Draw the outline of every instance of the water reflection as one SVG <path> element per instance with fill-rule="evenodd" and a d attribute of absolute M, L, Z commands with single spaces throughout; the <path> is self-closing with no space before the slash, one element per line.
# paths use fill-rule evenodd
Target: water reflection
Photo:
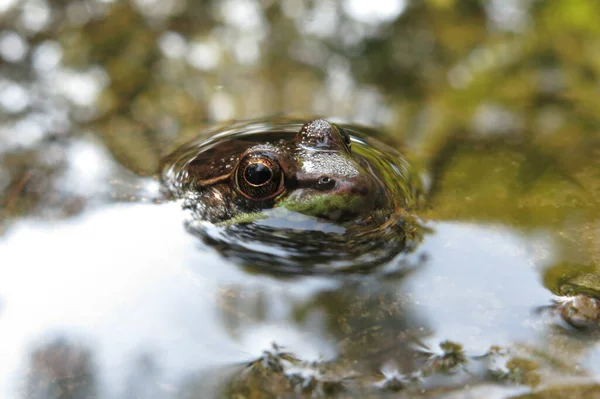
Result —
<path fill-rule="evenodd" d="M 131 366 L 128 359 L 141 351 L 152 353 L 165 371 L 162 380 L 165 384 L 177 386 L 184 376 L 197 370 L 249 359 L 263 351 L 259 339 L 269 346 L 272 341 L 282 342 L 300 353 L 332 353 L 312 324 L 310 328 L 288 326 L 290 306 L 321 287 L 336 285 L 333 281 L 316 280 L 286 283 L 270 279 L 251 278 L 209 251 L 198 251 L 198 241 L 186 232 L 181 225 L 182 215 L 178 204 L 164 205 L 122 205 L 95 211 L 82 218 L 56 225 L 33 221 L 17 224 L 2 245 L 0 264 L 6 265 L 20 263 L 20 269 L 3 268 L 0 286 L 6 305 L 0 319 L 3 333 L 0 387 L 5 398 L 15 397 L 29 348 L 48 334 L 64 332 L 71 336 L 81 337 L 90 344 L 106 397 L 115 397 L 123 387 Z M 225 291 L 236 296 L 239 283 L 252 292 L 264 290 L 266 295 L 274 295 L 277 300 L 269 299 L 268 303 L 279 304 L 265 315 L 268 322 L 279 329 L 254 329 L 252 325 L 261 321 L 257 305 L 244 309 L 248 316 L 238 337 L 219 321 L 226 310 L 220 309 L 220 299 Z M 200 274 L 191 274 L 189 265 L 205 265 Z M 124 256 L 124 249 L 137 248 L 129 256 Z M 36 243 L 36 251 L 29 250 L 32 242 Z"/>
<path fill-rule="evenodd" d="M 0 301 L 0 396 L 10 399 L 27 396 L 27 368 L 37 364 L 31 355 L 38 352 L 39 380 L 55 374 L 51 352 L 89 355 L 97 396 L 118 399 L 136 394 L 161 397 L 205 397 L 245 382 L 243 371 L 273 349 L 272 340 L 301 359 L 325 358 L 318 366 L 299 364 L 275 378 L 289 393 L 307 387 L 338 389 L 350 366 L 343 359 L 363 360 L 352 348 L 368 337 L 371 357 L 364 360 L 364 379 L 344 379 L 342 384 L 351 394 L 357 385 L 400 391 L 399 395 L 463 397 L 467 388 L 474 397 L 507 397 L 538 383 L 534 397 L 597 396 L 600 366 L 595 319 L 578 307 L 595 303 L 598 291 L 600 185 L 597 82 L 600 68 L 595 60 L 600 3 L 585 1 L 304 1 L 83 1 L 0 0 Z M 431 184 L 430 201 L 418 213 L 432 230 L 398 267 L 376 277 L 350 276 L 275 279 L 264 267 L 254 275 L 232 265 L 231 258 L 243 256 L 243 245 L 226 260 L 181 227 L 186 216 L 174 205 L 139 207 L 117 203 L 158 199 L 156 181 L 133 175 L 152 175 L 168 145 L 194 137 L 210 123 L 231 118 L 253 118 L 279 112 L 323 115 L 385 128 L 390 142 L 405 142 L 409 155 Z M 449 339 L 463 347 L 467 370 L 416 378 L 424 366 L 461 357 L 439 346 Z M 384 359 L 381 348 L 396 349 L 400 362 L 383 365 L 384 374 L 370 375 Z M 216 230 L 202 232 L 213 240 L 223 240 Z M 378 334 L 379 320 L 393 327 Z M 403 355 L 417 354 L 419 361 L 404 361 Z M 272 235 L 273 225 L 255 226 Z M 148 380 L 159 381 L 158 386 L 140 387 Z M 581 330 L 581 316 L 593 328 Z M 394 328 L 410 334 L 394 338 Z M 499 343 L 506 348 L 485 348 Z"/>
<path fill-rule="evenodd" d="M 539 270 L 554 260 L 547 240 L 541 237 L 531 239 L 507 229 L 457 224 L 436 224 L 413 253 L 407 255 L 407 263 L 413 266 L 401 275 L 372 276 L 275 278 L 264 273 L 252 275 L 224 260 L 213 248 L 204 246 L 180 224 L 186 215 L 176 202 L 162 205 L 118 204 L 88 212 L 85 216 L 54 224 L 34 220 L 17 222 L 0 244 L 0 262 L 4 265 L 19 263 L 19 268 L 1 268 L 0 283 L 4 306 L 0 319 L 3 338 L 0 344 L 0 389 L 5 398 L 17 398 L 25 380 L 38 393 L 48 377 L 85 369 L 89 383 L 77 385 L 102 392 L 101 397 L 118 398 L 129 392 L 143 392 L 163 398 L 180 397 L 186 392 L 236 390 L 248 376 L 245 367 L 273 350 L 274 342 L 299 360 L 280 370 L 291 392 L 314 377 L 322 389 L 343 377 L 345 389 L 351 392 L 377 388 L 383 370 L 394 370 L 409 380 L 408 388 L 470 385 L 489 379 L 485 372 L 439 379 L 445 372 L 431 366 L 449 363 L 433 362 L 439 343 L 449 339 L 462 345 L 469 368 L 489 367 L 475 358 L 486 354 L 494 346 L 513 348 L 515 343 L 535 349 L 541 337 L 553 334 L 545 319 L 534 312 L 535 307 L 548 303 L 553 296 L 538 284 Z M 278 379 L 255 380 L 272 388 Z M 302 382 L 293 385 L 294 375 L 304 375 Z"/>
<path fill-rule="evenodd" d="M 282 275 L 329 274 L 340 272 L 366 273 L 380 266 L 393 263 L 391 269 L 402 264 L 401 260 L 393 261 L 407 247 L 404 232 L 399 225 L 395 230 L 387 230 L 385 235 L 374 233 L 361 235 L 359 239 L 354 239 L 348 234 L 331 233 L 318 230 L 307 230 L 304 225 L 295 220 L 293 226 L 303 228 L 299 231 L 289 228 L 275 228 L 258 223 L 250 225 L 222 228 L 204 225 L 190 224 L 190 232 L 201 239 L 205 243 L 215 248 L 227 259 L 243 266 L 252 271 L 259 271 Z"/>
<path fill-rule="evenodd" d="M 57 399 L 62 398 L 77 399 L 94 398 L 98 396 L 95 369 L 90 351 L 84 346 L 75 344 L 66 339 L 58 339 L 36 349 L 31 355 L 31 362 L 29 368 L 24 396 L 29 399 Z"/>

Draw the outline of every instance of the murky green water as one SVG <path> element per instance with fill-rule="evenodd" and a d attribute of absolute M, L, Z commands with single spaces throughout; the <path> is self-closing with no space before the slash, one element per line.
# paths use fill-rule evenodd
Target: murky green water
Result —
<path fill-rule="evenodd" d="M 600 278 L 600 142 L 598 116 L 597 6 L 594 2 L 566 0 L 531 2 L 469 1 L 249 1 L 76 1 L 14 0 L 0 3 L 0 398 L 118 398 L 303 397 L 591 398 L 599 395 L 600 357 L 597 343 Z M 304 118 L 314 115 L 373 127 L 371 133 L 400 151 L 423 184 L 419 205 L 412 208 L 412 245 L 369 268 L 349 269 L 375 250 L 339 246 L 341 273 L 322 272 L 336 252 L 318 245 L 302 252 L 302 237 L 280 237 L 271 225 L 258 225 L 257 230 L 189 229 L 190 213 L 161 194 L 159 168 L 161 157 L 215 124 L 227 129 L 230 119 L 279 118 L 283 115 Z M 375 247 L 384 255 L 397 245 L 386 239 Z M 292 250 L 298 254 L 291 262 L 278 262 Z"/>

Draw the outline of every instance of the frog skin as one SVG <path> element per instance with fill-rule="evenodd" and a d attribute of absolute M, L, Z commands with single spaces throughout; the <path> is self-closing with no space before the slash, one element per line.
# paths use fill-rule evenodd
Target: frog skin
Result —
<path fill-rule="evenodd" d="M 240 136 L 221 141 L 215 140 L 185 162 L 178 177 L 185 192 L 185 206 L 193 210 L 197 218 L 213 223 L 238 223 L 254 221 L 263 217 L 265 209 L 282 208 L 302 214 L 335 222 L 363 219 L 380 206 L 385 194 L 381 192 L 383 186 L 364 159 L 353 154 L 350 136 L 340 127 L 324 120 L 318 119 L 304 124 L 296 134 L 272 132 Z"/>

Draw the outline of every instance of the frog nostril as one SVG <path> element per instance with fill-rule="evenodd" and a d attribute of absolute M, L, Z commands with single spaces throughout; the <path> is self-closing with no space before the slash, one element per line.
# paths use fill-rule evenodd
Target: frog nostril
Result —
<path fill-rule="evenodd" d="M 326 189 L 333 188 L 335 185 L 335 180 L 328 176 L 320 176 L 317 181 L 317 188 L 320 189 Z"/>

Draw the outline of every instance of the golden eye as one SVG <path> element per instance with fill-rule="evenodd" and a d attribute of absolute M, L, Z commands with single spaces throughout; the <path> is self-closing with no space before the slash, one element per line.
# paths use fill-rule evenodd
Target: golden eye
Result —
<path fill-rule="evenodd" d="M 270 154 L 259 152 L 261 153 L 251 153 L 242 158 L 237 167 L 235 178 L 237 188 L 239 192 L 247 198 L 253 200 L 264 200 L 272 198 L 279 194 L 283 189 L 283 175 L 279 164 Z"/>

